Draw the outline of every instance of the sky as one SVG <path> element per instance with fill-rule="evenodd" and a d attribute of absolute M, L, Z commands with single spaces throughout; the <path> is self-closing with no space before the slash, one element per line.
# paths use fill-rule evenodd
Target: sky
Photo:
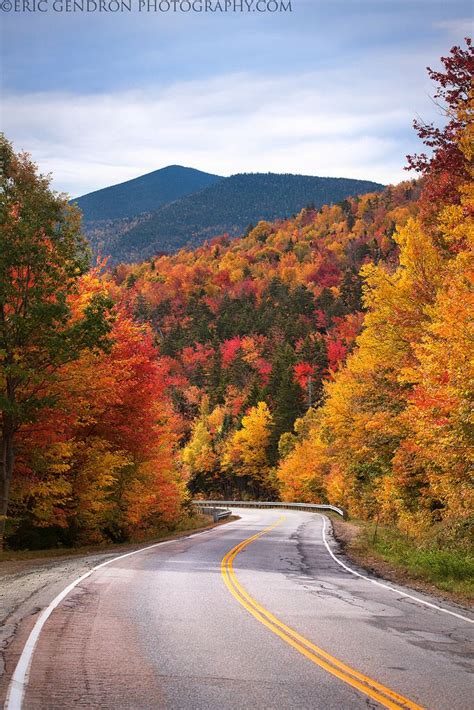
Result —
<path fill-rule="evenodd" d="M 1 128 L 17 149 L 30 152 L 42 172 L 52 173 L 54 189 L 77 196 L 171 164 L 183 165 L 226 176 L 240 172 L 283 172 L 368 179 L 390 184 L 407 178 L 405 155 L 421 148 L 412 126 L 413 117 L 442 122 L 425 66 L 439 66 L 439 58 L 472 33 L 472 3 L 468 0 L 291 0 L 291 12 L 192 12 L 178 11 L 157 11 L 130 0 L 132 11 L 66 11 L 69 0 L 43 0 L 43 12 L 30 10 L 39 0 L 1 0 Z"/>

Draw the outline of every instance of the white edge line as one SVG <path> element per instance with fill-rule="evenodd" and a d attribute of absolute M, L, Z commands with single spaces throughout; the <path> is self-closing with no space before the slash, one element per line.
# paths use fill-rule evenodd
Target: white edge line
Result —
<path fill-rule="evenodd" d="M 325 547 L 335 562 L 350 573 L 371 583 L 389 590 L 400 596 L 408 598 L 426 606 L 461 619 L 470 623 L 474 623 L 474 620 L 455 612 L 449 610 L 427 601 L 421 598 L 412 595 L 401 590 L 362 574 L 351 568 L 342 561 L 338 559 L 331 549 L 326 538 L 327 520 L 325 516 L 319 514 L 323 519 L 323 525 L 322 536 Z"/>
<path fill-rule="evenodd" d="M 52 602 L 42 611 L 28 637 L 14 671 L 9 684 L 4 710 L 21 710 L 24 696 L 28 681 L 34 651 L 43 627 L 53 611 L 69 593 L 73 589 L 97 570 L 119 560 L 141 553 L 159 546 L 162 546 L 211 532 L 217 528 L 211 528 L 170 540 L 158 542 L 140 549 L 114 557 L 93 567 L 87 572 L 76 579 L 54 598 Z"/>

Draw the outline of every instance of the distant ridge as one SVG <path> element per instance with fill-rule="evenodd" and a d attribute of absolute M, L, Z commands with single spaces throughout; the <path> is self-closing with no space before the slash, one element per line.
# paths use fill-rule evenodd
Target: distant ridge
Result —
<path fill-rule="evenodd" d="M 225 233 L 235 237 L 242 234 L 249 225 L 261 221 L 289 217 L 310 204 L 317 208 L 361 194 L 381 191 L 385 187 L 378 183 L 364 180 L 267 173 L 246 173 L 224 178 L 177 166 L 171 166 L 128 182 L 89 194 L 75 200 L 84 213 L 84 229 L 95 251 L 111 257 L 112 262 L 144 260 L 158 253 L 174 252 L 183 247 L 198 246 L 206 240 Z M 176 195 L 180 191 L 189 190 L 186 194 Z M 190 185 L 198 186 L 193 192 Z"/>
<path fill-rule="evenodd" d="M 173 201 L 183 196 L 205 188 L 222 179 L 221 177 L 194 169 L 180 166 L 172 165 L 115 185 L 98 190 L 72 200 L 81 208 L 85 221 L 120 219 L 135 216 L 139 214 L 156 210 L 162 205 Z"/>

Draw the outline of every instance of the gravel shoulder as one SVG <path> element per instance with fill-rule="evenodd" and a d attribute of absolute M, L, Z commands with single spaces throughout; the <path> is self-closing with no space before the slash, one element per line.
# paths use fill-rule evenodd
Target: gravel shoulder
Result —
<path fill-rule="evenodd" d="M 120 554 L 118 551 L 104 554 L 98 554 L 81 557 L 56 558 L 52 560 L 42 559 L 3 562 L 0 566 L 0 691 L 7 691 L 2 687 L 7 667 L 7 653 L 18 632 L 20 625 L 30 617 L 34 617 L 44 608 L 71 582 L 98 564 Z"/>

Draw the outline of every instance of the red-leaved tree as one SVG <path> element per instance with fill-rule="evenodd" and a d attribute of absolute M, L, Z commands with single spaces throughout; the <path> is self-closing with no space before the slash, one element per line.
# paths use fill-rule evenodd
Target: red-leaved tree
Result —
<path fill-rule="evenodd" d="M 464 134 L 469 116 L 468 107 L 473 98 L 474 50 L 471 38 L 465 38 L 465 47 L 454 46 L 447 57 L 442 57 L 441 61 L 444 69 L 439 72 L 427 67 L 430 78 L 438 85 L 433 98 L 446 118 L 446 124 L 441 128 L 431 123 L 425 123 L 421 120 L 414 120 L 414 127 L 422 141 L 432 151 L 430 155 L 423 153 L 407 156 L 408 163 L 407 170 L 415 170 L 423 176 L 423 190 L 420 202 L 421 214 L 424 221 L 430 224 L 438 211 L 440 204 L 459 204 L 459 186 L 469 181 L 469 162 L 459 145 L 460 137 Z"/>

